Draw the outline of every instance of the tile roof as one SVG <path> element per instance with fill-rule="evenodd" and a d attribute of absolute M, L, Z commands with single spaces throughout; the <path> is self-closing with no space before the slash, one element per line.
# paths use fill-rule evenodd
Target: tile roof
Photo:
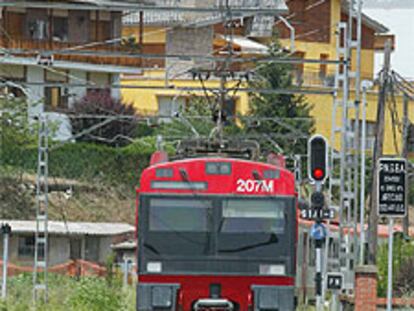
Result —
<path fill-rule="evenodd" d="M 81 222 L 48 221 L 48 230 L 49 234 L 62 235 L 92 235 L 107 236 L 116 235 L 134 232 L 134 226 L 124 223 L 103 223 Z M 11 226 L 12 233 L 32 233 L 36 232 L 36 221 L 18 220 L 0 220 L 0 224 L 7 223 Z"/>
<path fill-rule="evenodd" d="M 204 24 L 213 24 L 222 21 L 222 14 L 192 13 L 187 13 L 175 11 L 149 11 L 144 13 L 144 22 L 146 25 L 169 26 L 183 26 L 183 24 L 190 24 L 186 26 L 198 25 L 199 23 Z M 236 8 L 272 8 L 281 12 L 287 12 L 287 7 L 284 0 L 229 0 L 229 5 Z M 135 24 L 139 24 L 139 12 L 131 11 L 125 15 L 122 22 L 127 25 Z M 175 7 L 180 6 L 180 0 L 155 0 L 156 5 L 170 7 Z M 235 19 L 249 15 L 243 14 L 235 14 Z M 217 0 L 217 6 L 221 1 Z"/>

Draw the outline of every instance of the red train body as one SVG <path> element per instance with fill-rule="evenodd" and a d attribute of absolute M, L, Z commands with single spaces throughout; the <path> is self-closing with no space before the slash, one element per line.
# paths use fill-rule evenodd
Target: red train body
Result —
<path fill-rule="evenodd" d="M 298 222 L 297 204 L 293 174 L 286 169 L 268 164 L 236 159 L 220 158 L 196 158 L 155 164 L 143 171 L 137 202 L 138 272 L 137 311 L 158 310 L 237 310 L 241 311 L 256 310 L 293 310 L 296 263 L 295 259 Z"/>

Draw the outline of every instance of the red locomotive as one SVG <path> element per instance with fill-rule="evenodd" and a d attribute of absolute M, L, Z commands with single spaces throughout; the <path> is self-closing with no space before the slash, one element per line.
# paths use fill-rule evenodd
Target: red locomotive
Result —
<path fill-rule="evenodd" d="M 194 156 L 170 162 L 163 153 L 158 153 L 153 158 L 150 166 L 142 174 L 137 204 L 138 269 L 137 311 L 164 310 L 200 311 L 206 310 L 246 311 L 250 310 L 285 311 L 294 310 L 295 277 L 296 263 L 295 259 L 298 222 L 294 175 L 283 167 L 234 157 L 231 153 L 221 156 L 206 153 L 203 157 Z"/>

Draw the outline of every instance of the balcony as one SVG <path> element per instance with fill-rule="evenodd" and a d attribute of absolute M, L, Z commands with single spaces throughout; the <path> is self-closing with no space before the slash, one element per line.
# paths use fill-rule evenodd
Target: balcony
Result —
<path fill-rule="evenodd" d="M 119 55 L 111 56 L 110 53 L 140 53 L 142 49 L 119 44 L 115 45 L 103 45 L 81 48 L 76 48 L 85 45 L 81 43 L 75 43 L 61 42 L 49 40 L 39 40 L 19 38 L 13 37 L 12 39 L 0 38 L 0 42 L 1 46 L 12 51 L 12 54 L 16 56 L 35 57 L 42 51 L 53 51 L 53 55 L 55 60 L 75 62 L 81 62 L 93 64 L 118 66 L 141 67 L 142 63 L 142 58 L 123 56 Z M 72 49 L 79 52 L 79 54 L 65 54 L 62 52 L 71 50 Z M 146 46 L 146 50 L 150 49 L 150 47 Z"/>
<path fill-rule="evenodd" d="M 333 88 L 335 85 L 335 74 L 333 73 L 322 74 L 318 72 L 307 72 L 295 71 L 292 72 L 293 80 L 293 84 L 297 86 L 314 87 L 326 87 Z M 372 80 L 374 77 L 367 74 L 361 74 L 361 81 L 365 79 L 366 80 Z M 355 78 L 350 79 L 350 88 L 353 89 L 355 88 Z"/>

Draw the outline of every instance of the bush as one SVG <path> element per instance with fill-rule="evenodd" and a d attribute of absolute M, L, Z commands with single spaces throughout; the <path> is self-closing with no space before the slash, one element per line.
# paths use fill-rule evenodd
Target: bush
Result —
<path fill-rule="evenodd" d="M 393 257 L 393 285 L 394 293 L 398 296 L 407 295 L 407 285 L 412 287 L 408 287 L 412 291 L 414 288 L 414 262 L 412 259 L 414 256 L 414 246 L 411 241 L 406 241 L 401 234 L 394 234 Z M 385 243 L 380 246 L 378 254 L 378 267 L 379 271 L 378 286 L 378 294 L 381 298 L 386 296 L 387 286 L 388 258 L 388 243 Z"/>
<path fill-rule="evenodd" d="M 79 281 L 68 299 L 68 304 L 73 310 L 84 311 L 120 311 L 123 307 L 122 297 L 120 288 L 113 288 L 108 286 L 104 279 L 93 277 L 88 278 L 84 278 Z"/>
<path fill-rule="evenodd" d="M 91 142 L 115 146 L 124 145 L 129 143 L 129 137 L 135 137 L 137 128 L 137 122 L 134 118 L 137 114 L 137 112 L 133 105 L 124 103 L 121 100 L 112 98 L 109 90 L 97 90 L 89 93 L 81 99 L 74 103 L 73 110 L 74 114 L 71 118 L 72 129 L 74 135 L 81 133 L 90 128 L 107 120 L 107 116 L 126 116 L 131 118 L 120 119 L 113 121 L 86 134 L 79 137 L 77 140 L 84 142 Z M 87 115 L 102 116 L 102 118 L 98 117 L 80 117 L 80 115 Z"/>
<path fill-rule="evenodd" d="M 49 300 L 47 304 L 40 303 L 35 310 L 42 311 L 120 311 L 135 310 L 135 291 L 132 287 L 123 291 L 121 281 L 114 282 L 112 286 L 108 286 L 104 278 L 90 277 L 83 278 L 79 281 L 66 276 L 50 273 L 48 278 L 49 292 Z M 31 310 L 33 305 L 32 296 L 32 273 L 26 273 L 9 278 L 8 283 L 8 292 L 7 301 L 0 301 L 0 311 L 24 311 Z"/>
<path fill-rule="evenodd" d="M 87 181 L 96 181 L 103 182 L 110 185 L 120 185 L 134 186 L 138 184 L 140 174 L 144 168 L 148 166 L 151 155 L 156 149 L 155 145 L 156 137 L 146 137 L 127 146 L 118 148 L 90 143 L 69 143 L 57 149 L 49 151 L 49 172 L 50 176 Z M 24 152 L 18 152 L 21 157 L 19 162 L 15 161 L 16 154 L 10 148 L 3 153 L 2 164 L 14 167 L 22 164 L 25 171 L 35 173 L 37 166 L 37 160 L 38 150 L 36 145 L 30 145 L 25 148 Z"/>

